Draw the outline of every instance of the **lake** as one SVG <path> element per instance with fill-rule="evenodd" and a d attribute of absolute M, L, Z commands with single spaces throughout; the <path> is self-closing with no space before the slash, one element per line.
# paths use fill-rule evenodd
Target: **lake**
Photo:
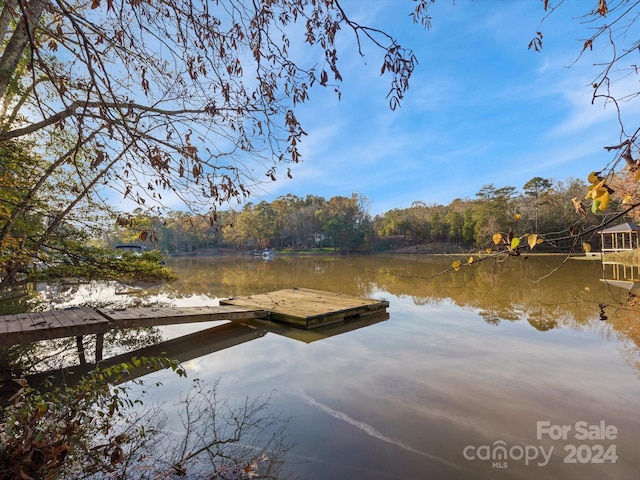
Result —
<path fill-rule="evenodd" d="M 248 257 L 176 258 L 168 262 L 181 279 L 173 284 L 140 291 L 116 292 L 106 287 L 74 287 L 59 304 L 150 301 L 179 306 L 217 304 L 218 299 L 297 287 L 389 300 L 388 319 L 373 320 L 370 325 L 325 338 L 297 339 L 271 332 L 235 346 L 184 362 L 188 379 L 179 379 L 173 373 L 155 372 L 146 383 L 162 382 L 147 401 L 163 401 L 169 413 L 184 395 L 194 377 L 210 385 L 220 379 L 220 396 L 232 399 L 270 395 L 270 405 L 291 418 L 286 429 L 287 440 L 294 444 L 286 457 L 288 471 L 299 479 L 574 479 L 635 479 L 640 468 L 637 446 L 640 441 L 640 308 L 619 275 L 599 261 L 569 260 L 562 256 L 517 257 L 479 262 L 444 274 L 455 257 L 390 255 L 358 257 L 277 257 L 271 261 Z M 163 338 L 175 338 L 213 325 L 162 326 Z"/>

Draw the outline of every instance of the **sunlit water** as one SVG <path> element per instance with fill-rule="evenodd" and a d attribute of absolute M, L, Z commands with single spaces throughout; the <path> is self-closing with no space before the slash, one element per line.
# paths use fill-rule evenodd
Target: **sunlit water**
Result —
<path fill-rule="evenodd" d="M 146 401 L 163 401 L 169 414 L 196 377 L 212 384 L 221 379 L 220 396 L 239 399 L 249 396 L 271 395 L 272 406 L 291 418 L 286 434 L 293 447 L 287 457 L 290 472 L 300 479 L 540 479 L 636 479 L 640 464 L 637 446 L 640 439 L 640 391 L 638 343 L 640 336 L 640 315 L 627 291 L 604 282 L 601 262 L 569 260 L 559 257 L 510 258 L 498 264 L 492 260 L 441 275 L 453 259 L 440 257 L 389 256 L 385 257 L 279 257 L 272 261 L 248 258 L 173 259 L 169 262 L 181 279 L 176 284 L 139 291 L 110 291 L 108 286 L 77 287 L 57 304 L 157 301 L 173 305 L 216 305 L 218 299 L 297 286 L 389 300 L 389 319 L 352 331 L 307 343 L 271 332 L 252 341 L 186 361 L 187 380 L 163 371 L 148 376 L 147 384 L 160 380 L 164 384 L 147 395 Z M 162 335 L 168 340 L 212 325 L 162 326 Z"/>

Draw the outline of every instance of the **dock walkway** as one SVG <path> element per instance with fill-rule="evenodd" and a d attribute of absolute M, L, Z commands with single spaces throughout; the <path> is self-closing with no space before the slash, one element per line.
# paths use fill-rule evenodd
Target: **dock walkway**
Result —
<path fill-rule="evenodd" d="M 230 299 L 220 301 L 221 306 L 201 307 L 164 307 L 115 309 L 111 308 L 97 309 L 79 307 L 50 311 L 0 316 L 0 347 L 43 340 L 68 337 L 77 337 L 80 343 L 82 335 L 97 334 L 101 348 L 103 334 L 113 329 L 145 327 L 221 320 L 240 321 L 259 319 L 285 323 L 299 328 L 310 329 L 339 324 L 351 320 L 386 311 L 389 302 L 301 288 L 293 288 L 274 292 Z"/>

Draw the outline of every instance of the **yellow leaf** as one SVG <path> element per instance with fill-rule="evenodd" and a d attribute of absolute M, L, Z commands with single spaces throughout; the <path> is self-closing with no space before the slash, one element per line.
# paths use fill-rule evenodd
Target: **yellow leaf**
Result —
<path fill-rule="evenodd" d="M 587 253 L 591 252 L 592 247 L 591 246 L 588 242 L 582 242 L 582 248 L 585 253 Z"/>
<path fill-rule="evenodd" d="M 511 250 L 514 250 L 519 246 L 520 242 L 520 238 L 518 237 L 514 237 L 511 242 Z"/>
<path fill-rule="evenodd" d="M 628 194 L 623 198 L 622 203 L 623 204 L 625 205 L 631 203 L 632 197 L 632 195 Z"/>
<path fill-rule="evenodd" d="M 500 244 L 503 238 L 502 234 L 500 233 L 495 233 L 493 236 L 493 241 L 495 245 L 496 245 Z"/>
<path fill-rule="evenodd" d="M 598 176 L 596 172 L 591 172 L 588 177 L 588 179 L 589 183 L 594 184 L 600 181 L 600 179 Z"/>
<path fill-rule="evenodd" d="M 537 245 L 538 235 L 536 234 L 531 234 L 527 236 L 528 244 L 530 248 L 531 249 L 532 249 Z"/>
<path fill-rule="evenodd" d="M 544 243 L 544 239 L 542 238 L 538 238 L 536 241 L 536 245 L 540 245 L 540 244 Z"/>
<path fill-rule="evenodd" d="M 469 265 L 473 263 L 474 261 L 474 259 L 472 255 L 470 258 L 469 256 L 468 263 Z"/>
<path fill-rule="evenodd" d="M 515 213 L 514 220 L 517 221 L 521 219 L 521 214 L 517 213 L 516 215 Z"/>
<path fill-rule="evenodd" d="M 608 191 L 606 188 L 602 188 L 598 187 L 600 188 L 594 188 L 591 192 L 591 198 L 595 200 L 605 195 L 608 195 Z"/>
<path fill-rule="evenodd" d="M 487 248 L 486 251 L 487 254 L 491 254 L 492 251 L 491 248 Z"/>
<path fill-rule="evenodd" d="M 605 193 L 600 197 L 600 201 L 598 205 L 598 208 L 602 211 L 606 210 L 609 204 L 610 200 L 610 194 L 606 190 Z"/>
<path fill-rule="evenodd" d="M 459 261 L 454 261 L 451 265 L 451 266 L 455 271 L 459 271 L 461 264 L 461 262 Z"/>

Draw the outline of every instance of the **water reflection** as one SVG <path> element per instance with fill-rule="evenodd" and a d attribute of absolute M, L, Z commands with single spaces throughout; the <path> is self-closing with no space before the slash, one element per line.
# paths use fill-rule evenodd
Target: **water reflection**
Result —
<path fill-rule="evenodd" d="M 308 480 L 367 478 L 371 480 L 427 478 L 488 479 L 586 478 L 593 479 L 635 478 L 640 468 L 636 445 L 640 435 L 639 328 L 637 306 L 628 300 L 627 291 L 601 281 L 604 269 L 599 261 L 566 260 L 562 257 L 511 258 L 501 262 L 487 261 L 443 275 L 453 258 L 415 256 L 279 258 L 269 262 L 249 258 L 175 259 L 170 262 L 181 281 L 149 292 L 143 301 L 173 304 L 216 304 L 216 299 L 289 288 L 294 286 L 389 300 L 390 320 L 307 343 L 272 334 L 183 361 L 189 376 L 211 384 L 221 377 L 227 386 L 224 395 L 237 397 L 272 392 L 273 405 L 292 416 L 287 435 L 296 445 L 288 459 L 295 476 Z M 495 467 L 490 460 L 464 458 L 464 448 L 496 444 L 555 448 L 546 466 L 510 457 L 505 468 Z M 591 447 L 598 443 L 616 447 L 617 461 L 600 463 L 587 462 L 565 463 L 568 445 Z M 577 421 L 595 425 L 603 421 L 619 430 L 616 440 L 580 440 L 574 436 Z M 154 394 L 171 405 L 177 403 L 185 391 L 185 381 L 171 381 L 171 375 L 156 371 L 150 378 L 165 383 Z M 573 428 L 566 439 L 538 438 L 537 425 L 541 420 Z M 185 326 L 161 329 L 165 341 L 194 333 Z M 608 320 L 600 320 L 603 309 Z"/>
<path fill-rule="evenodd" d="M 342 322 L 307 330 L 268 320 L 256 319 L 228 322 L 207 322 L 189 325 L 188 329 L 199 329 L 196 332 L 149 344 L 149 338 L 141 347 L 108 357 L 99 363 L 104 368 L 125 363 L 131 363 L 134 358 L 166 357 L 183 363 L 260 338 L 269 333 L 275 334 L 306 343 L 311 343 L 373 325 L 389 319 L 387 311 L 348 319 Z M 96 369 L 98 358 L 95 363 L 82 362 L 78 365 L 68 365 L 31 374 L 26 377 L 29 385 L 37 387 L 46 383 L 73 385 L 84 375 Z M 125 381 L 130 381 L 149 374 L 152 370 L 145 364 L 129 372 Z M 134 332 L 138 335 L 147 329 L 125 329 L 116 332 Z M 160 329 L 149 329 L 159 334 Z M 164 322 L 171 325 L 170 319 Z"/>
<path fill-rule="evenodd" d="M 125 307 L 152 305 L 198 306 L 217 305 L 219 298 L 242 296 L 295 287 L 301 287 L 364 297 L 376 297 L 382 292 L 410 299 L 416 305 L 436 305 L 446 300 L 462 308 L 475 310 L 488 324 L 496 326 L 504 322 L 524 321 L 538 331 L 545 332 L 564 325 L 573 328 L 590 328 L 608 335 L 612 331 L 640 347 L 640 331 L 634 326 L 638 306 L 626 291 L 634 288 L 640 276 L 639 267 L 625 267 L 593 261 L 569 260 L 562 256 L 522 257 L 476 262 L 472 267 L 442 274 L 451 265 L 452 257 L 396 255 L 392 256 L 338 257 L 293 257 L 279 256 L 269 262 L 248 257 L 179 258 L 170 260 L 169 264 L 181 279 L 173 284 L 145 289 L 118 286 L 108 282 L 43 289 L 43 294 L 49 305 L 60 307 L 80 304 L 100 307 L 107 304 Z M 607 323 L 600 321 L 604 310 Z"/>
<path fill-rule="evenodd" d="M 505 260 L 480 262 L 456 272 L 440 274 L 449 268 L 451 257 L 397 255 L 341 258 L 329 257 L 296 258 L 280 256 L 270 263 L 241 258 L 199 258 L 172 260 L 171 265 L 182 280 L 163 290 L 166 299 L 179 299 L 202 295 L 214 297 L 237 296 L 297 286 L 360 296 L 371 296 L 380 291 L 411 298 L 416 305 L 427 305 L 450 299 L 460 307 L 478 309 L 489 324 L 498 324 L 503 321 L 527 320 L 534 328 L 545 331 L 560 323 L 585 324 L 593 320 L 597 311 L 594 302 L 617 303 L 624 301 L 624 296 L 601 285 L 602 269 L 599 261 L 567 261 L 564 257 L 509 258 Z"/>
<path fill-rule="evenodd" d="M 640 289 L 640 265 L 629 265 L 617 262 L 603 261 L 603 276 L 602 281 L 608 284 L 634 293 Z"/>

